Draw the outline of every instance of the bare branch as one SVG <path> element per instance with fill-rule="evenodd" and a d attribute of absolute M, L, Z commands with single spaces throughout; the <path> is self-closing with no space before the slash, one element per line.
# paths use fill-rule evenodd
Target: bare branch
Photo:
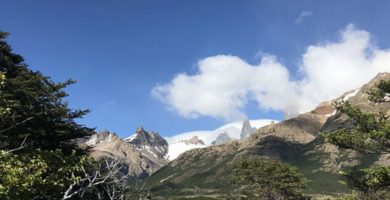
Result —
<path fill-rule="evenodd" d="M 28 136 L 25 136 L 25 137 L 21 144 L 18 148 L 13 149 L 6 151 L 9 153 L 17 151 L 21 149 L 25 148 L 25 143 L 27 139 Z"/>
<path fill-rule="evenodd" d="M 33 119 L 35 117 L 30 117 L 26 119 L 11 126 L 5 129 L 1 130 L 0 129 L 0 134 L 1 134 L 16 127 L 25 123 Z"/>
<path fill-rule="evenodd" d="M 111 160 L 105 159 L 104 162 L 100 162 L 99 169 L 101 170 L 95 170 L 89 173 L 82 165 L 81 169 L 84 175 L 84 176 L 81 180 L 75 181 L 71 184 L 65 192 L 62 199 L 63 200 L 69 199 L 78 194 L 81 198 L 87 192 L 93 190 L 97 187 L 103 188 L 103 190 L 96 189 L 95 192 L 97 191 L 96 195 L 98 195 L 99 199 L 102 195 L 107 196 L 112 200 L 120 200 L 124 199 L 124 191 L 127 187 L 125 183 L 126 183 L 128 176 L 121 173 L 122 166 L 120 165 L 123 163 L 122 160 Z M 103 192 L 103 194 L 99 193 Z"/>

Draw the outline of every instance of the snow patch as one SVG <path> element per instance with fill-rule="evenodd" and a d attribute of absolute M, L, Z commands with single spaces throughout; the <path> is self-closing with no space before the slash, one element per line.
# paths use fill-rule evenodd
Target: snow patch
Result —
<path fill-rule="evenodd" d="M 130 142 L 136 138 L 137 134 L 135 134 L 131 135 L 131 136 L 124 139 L 126 141 Z"/>
<path fill-rule="evenodd" d="M 92 146 L 97 144 L 97 139 L 96 135 L 92 135 L 89 140 L 88 140 L 84 143 L 89 146 Z"/>
<path fill-rule="evenodd" d="M 164 137 L 167 141 L 169 145 L 167 159 L 172 160 L 176 159 L 179 155 L 191 149 L 198 148 L 203 148 L 212 145 L 212 143 L 217 137 L 221 133 L 226 132 L 231 138 L 236 139 L 240 139 L 240 135 L 243 125 L 243 121 L 235 121 L 237 122 L 232 122 L 224 125 L 214 130 L 207 130 L 186 132 L 172 136 L 168 137 Z M 255 120 L 250 120 L 251 126 L 257 129 L 271 124 L 272 122 L 276 123 L 280 122 L 278 120 L 264 119 L 259 119 Z M 198 145 L 190 144 L 187 145 L 183 142 L 178 142 L 180 141 L 192 138 L 192 137 L 196 136 L 205 143 L 205 145 L 197 144 Z"/>
<path fill-rule="evenodd" d="M 112 134 L 109 134 L 108 141 L 109 142 L 113 141 L 112 140 Z"/>
<path fill-rule="evenodd" d="M 343 99 L 343 101 L 347 101 L 348 100 L 357 94 L 360 90 L 360 88 L 357 89 L 351 92 L 346 94 Z"/>
<path fill-rule="evenodd" d="M 201 148 L 207 147 L 207 145 L 203 145 L 199 144 L 196 145 L 192 144 L 188 144 L 188 145 L 183 142 L 178 142 L 180 143 L 169 144 L 168 149 L 168 153 L 166 156 L 167 159 L 169 160 L 173 160 L 177 158 L 180 154 L 184 153 L 184 152 L 192 149 Z"/>
<path fill-rule="evenodd" d="M 113 134 L 109 133 L 111 134 L 105 135 L 95 134 L 93 135 L 85 142 L 84 143 L 89 146 L 94 146 L 98 144 L 107 142 L 111 142 L 113 138 Z"/>
<path fill-rule="evenodd" d="M 336 109 L 331 113 L 324 116 L 328 117 L 333 116 L 337 113 L 337 109 Z"/>

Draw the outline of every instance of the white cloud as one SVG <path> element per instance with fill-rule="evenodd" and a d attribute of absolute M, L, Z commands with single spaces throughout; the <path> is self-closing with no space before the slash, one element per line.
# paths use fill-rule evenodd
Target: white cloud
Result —
<path fill-rule="evenodd" d="M 309 10 L 305 10 L 307 11 L 302 11 L 298 17 L 296 18 L 295 23 L 296 24 L 301 24 L 304 20 L 306 18 L 313 15 L 313 12 Z"/>
<path fill-rule="evenodd" d="M 256 101 L 260 109 L 268 109 L 295 113 L 308 111 L 322 101 L 335 98 L 347 91 L 357 88 L 374 77 L 377 73 L 390 71 L 390 50 L 379 49 L 371 42 L 369 33 L 363 30 L 356 29 L 352 24 L 341 31 L 339 41 L 318 45 L 310 45 L 302 57 L 300 69 L 303 74 L 303 80 L 292 80 L 287 67 L 278 62 L 276 56 L 264 55 L 259 64 L 251 65 L 238 57 L 229 55 L 221 55 L 208 57 L 199 61 L 197 65 L 199 71 L 193 75 L 183 73 L 176 76 L 170 83 L 159 85 L 153 88 L 152 95 L 168 105 L 170 109 L 187 118 L 195 118 L 201 116 L 208 116 L 230 120 L 241 119 L 245 117 L 243 110 L 249 101 Z"/>

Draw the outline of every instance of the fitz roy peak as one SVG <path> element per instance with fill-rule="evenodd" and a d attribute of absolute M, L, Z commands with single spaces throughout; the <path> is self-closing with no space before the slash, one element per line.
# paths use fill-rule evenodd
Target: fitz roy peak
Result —
<path fill-rule="evenodd" d="M 256 128 L 252 128 L 251 124 L 249 120 L 245 120 L 243 123 L 243 126 L 241 130 L 240 139 L 244 139 L 249 137 L 258 130 Z"/>

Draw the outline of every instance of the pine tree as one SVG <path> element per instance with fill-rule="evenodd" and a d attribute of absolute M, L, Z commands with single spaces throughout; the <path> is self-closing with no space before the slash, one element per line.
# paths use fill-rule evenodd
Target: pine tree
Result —
<path fill-rule="evenodd" d="M 14 53 L 6 41 L 7 33 L 0 32 L 0 199 L 8 200 L 21 199 L 109 199 L 115 197 L 124 198 L 119 189 L 124 188 L 119 183 L 123 183 L 122 174 L 118 179 L 121 163 L 117 162 L 113 165 L 111 161 L 95 162 L 85 151 L 78 148 L 76 144 L 75 139 L 87 136 L 93 133 L 93 130 L 77 123 L 75 120 L 85 115 L 89 110 L 72 110 L 64 99 L 68 95 L 63 89 L 75 81 L 71 80 L 61 83 L 56 83 L 39 72 L 30 70 L 21 56 Z"/>
<path fill-rule="evenodd" d="M 67 103 L 64 99 L 67 95 L 63 88 L 75 82 L 72 79 L 62 83 L 54 83 L 49 77 L 43 76 L 40 72 L 36 72 L 29 69 L 20 55 L 15 54 L 5 40 L 7 33 L 0 32 L 0 71 L 1 75 L 0 96 L 0 131 L 1 143 L 0 149 L 8 149 L 17 148 L 25 138 L 25 145 L 31 147 L 37 147 L 43 149 L 50 149 L 65 148 L 72 139 L 79 138 L 91 134 L 93 130 L 85 127 L 75 122 L 75 119 L 79 118 L 86 114 L 89 110 L 74 110 L 69 108 Z"/>
<path fill-rule="evenodd" d="M 365 154 L 379 154 L 390 153 L 390 122 L 384 113 L 364 113 L 358 108 L 352 105 L 348 102 L 342 102 L 337 104 L 337 109 L 341 112 L 349 116 L 351 120 L 355 123 L 355 127 L 351 129 L 343 129 L 337 130 L 324 134 L 326 141 L 337 145 L 343 148 L 356 150 Z M 346 178 L 346 184 L 351 188 L 359 192 L 356 198 L 369 199 L 381 199 L 385 198 L 386 192 L 390 187 L 390 167 L 377 166 L 361 169 L 353 169 L 346 171 L 342 171 L 339 173 Z M 390 94 L 390 80 L 383 80 L 378 83 L 374 89 L 367 91 L 370 100 L 378 103 L 382 103 L 386 101 L 386 97 Z"/>
<path fill-rule="evenodd" d="M 287 199 L 310 199 L 302 193 L 302 189 L 306 188 L 307 184 L 307 179 L 294 167 L 276 160 L 261 158 L 263 159 L 253 158 L 247 158 L 239 161 L 234 170 L 234 174 L 232 182 L 238 187 L 238 190 L 242 195 L 244 199 L 262 199 L 273 200 L 280 199 L 278 200 Z"/>

